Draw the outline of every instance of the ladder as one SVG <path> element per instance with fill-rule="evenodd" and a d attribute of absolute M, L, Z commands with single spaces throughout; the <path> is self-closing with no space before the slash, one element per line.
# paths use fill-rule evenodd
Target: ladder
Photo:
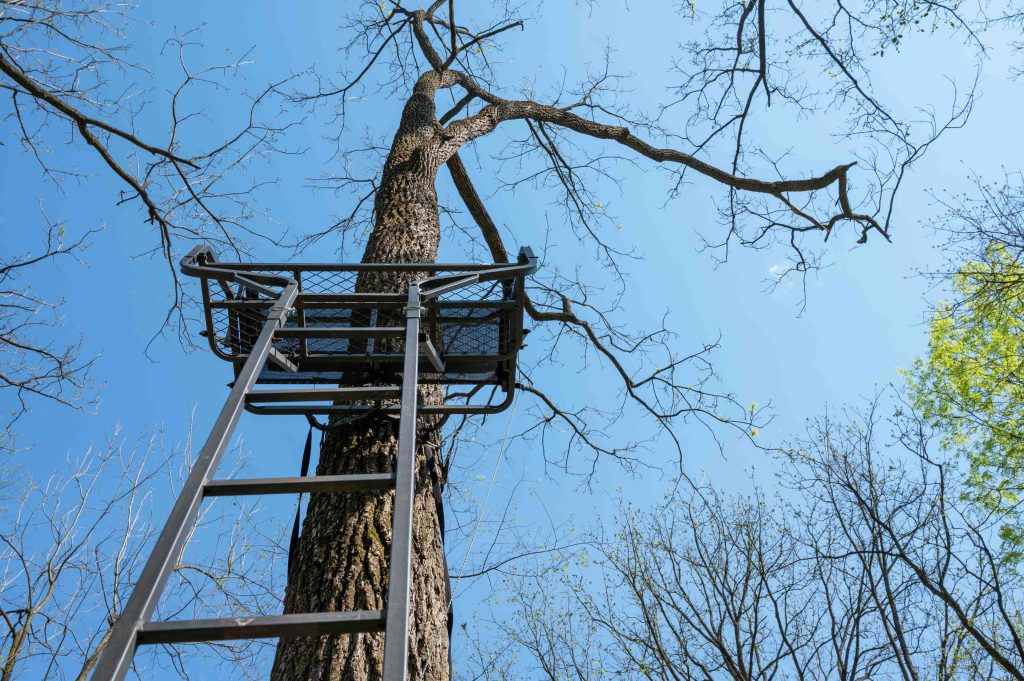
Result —
<path fill-rule="evenodd" d="M 417 415 L 494 413 L 508 406 L 515 387 L 515 359 L 523 337 L 524 278 L 537 269 L 536 257 L 525 247 L 516 263 L 488 265 L 264 265 L 218 263 L 211 248 L 198 246 L 182 260 L 182 272 L 201 279 L 208 337 L 215 353 L 234 362 L 236 377 L 227 398 L 138 579 L 91 677 L 95 681 L 118 681 L 128 674 L 137 646 L 246 639 L 384 632 L 383 680 L 406 681 L 407 673 Z M 156 621 L 152 616 L 206 497 L 337 492 L 389 492 L 395 495 L 385 610 L 285 614 L 257 617 Z M 370 408 L 399 414 L 398 452 L 393 473 L 243 479 L 213 478 L 243 411 L 264 414 L 327 414 L 367 412 Z M 430 272 L 409 285 L 405 294 L 369 294 L 345 291 L 309 292 L 309 282 L 327 279 L 325 273 L 373 271 Z M 420 383 L 498 385 L 507 395 L 501 403 L 417 405 Z M 328 383 L 356 367 L 401 376 L 400 383 L 388 385 L 258 389 L 260 383 Z M 395 325 L 353 326 L 353 319 L 384 318 L 384 310 L 403 323 Z M 404 341 L 402 353 L 380 352 L 373 340 Z M 457 297 L 472 287 L 484 292 L 499 291 L 500 299 Z M 348 324 L 335 324 L 339 309 L 349 311 Z M 217 310 L 229 310 L 226 324 L 217 324 Z M 223 296 L 219 299 L 209 282 L 216 282 Z M 241 334 L 239 319 L 251 323 Z"/>

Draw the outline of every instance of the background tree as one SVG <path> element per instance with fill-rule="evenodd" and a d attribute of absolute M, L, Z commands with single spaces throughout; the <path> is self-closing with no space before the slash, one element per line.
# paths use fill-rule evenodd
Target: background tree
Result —
<path fill-rule="evenodd" d="M 107 441 L 77 457 L 70 457 L 49 479 L 37 480 L 18 470 L 9 471 L 11 485 L 18 490 L 0 518 L 0 679 L 87 679 L 106 644 L 111 628 L 128 596 L 155 532 L 152 522 L 154 493 L 169 476 L 175 487 L 188 471 L 189 440 L 171 450 L 165 447 L 159 432 L 142 435 L 132 442 L 116 429 Z M 280 598 L 270 590 L 268 575 L 282 556 L 282 533 L 258 531 L 253 520 L 259 505 L 249 504 L 234 508 L 207 507 L 200 520 L 200 532 L 214 532 L 220 536 L 213 548 L 193 549 L 180 558 L 168 595 L 160 608 L 165 615 L 221 616 L 271 614 L 280 608 Z M 255 679 L 264 677 L 258 666 L 267 643 L 253 641 L 203 646 L 197 650 L 167 648 L 139 664 L 148 674 L 188 676 L 188 661 L 196 654 L 221 660 L 223 670 Z"/>
<path fill-rule="evenodd" d="M 28 410 L 32 399 L 39 398 L 77 409 L 88 408 L 94 382 L 90 374 L 92 363 L 89 359 L 81 357 L 80 343 L 57 345 L 45 330 L 61 323 L 61 302 L 44 299 L 23 283 L 25 270 L 37 270 L 47 264 L 57 264 L 58 260 L 79 258 L 87 246 L 88 233 L 73 243 L 65 243 L 64 225 L 48 224 L 44 249 L 40 251 L 14 256 L 0 256 L 0 391 L 14 394 L 18 404 L 5 418 L 0 436 L 0 454 L 10 454 L 16 450 L 14 429 L 16 423 Z"/>
<path fill-rule="evenodd" d="M 944 444 L 964 458 L 972 471 L 970 496 L 988 508 L 1012 513 L 1020 506 L 1024 453 L 1024 426 L 1021 422 L 1021 351 L 1024 346 L 1024 330 L 1022 273 L 1017 256 L 995 239 L 985 248 L 983 261 L 964 263 L 952 279 L 953 302 L 934 312 L 930 325 L 928 357 L 917 361 L 908 376 L 915 402 L 932 426 L 944 434 Z M 1018 522 L 1002 527 L 1002 539 L 1019 546 L 1023 540 Z"/>
<path fill-rule="evenodd" d="M 188 108 L 193 89 L 216 87 L 218 76 L 242 66 L 242 60 L 191 70 L 187 64 L 189 50 L 198 47 L 186 35 L 169 37 L 168 47 L 180 55 L 181 83 L 163 102 L 167 108 L 160 122 L 166 130 L 157 142 L 146 141 L 135 125 L 147 110 L 139 92 L 145 92 L 146 70 L 131 61 L 132 49 L 129 37 L 132 21 L 129 4 L 114 2 L 99 3 L 77 2 L 56 4 L 7 0 L 0 4 L 0 87 L 9 97 L 6 115 L 14 121 L 18 141 L 48 179 L 57 184 L 83 179 L 81 171 L 61 164 L 48 152 L 55 139 L 93 157 L 125 184 L 121 202 L 139 202 L 147 222 L 157 230 L 156 250 L 164 255 L 172 277 L 176 277 L 173 241 L 193 239 L 212 242 L 235 252 L 242 246 L 237 234 L 270 240 L 275 235 L 246 229 L 256 210 L 250 190 L 260 182 L 243 172 L 253 160 L 270 152 L 280 130 L 255 118 L 266 91 L 244 97 L 248 105 L 240 111 L 249 119 L 221 142 L 201 151 L 189 146 L 198 135 L 199 111 Z"/>
<path fill-rule="evenodd" d="M 188 54 L 199 47 L 186 36 L 171 36 L 167 47 L 178 52 L 182 80 L 176 90 L 161 101 L 167 109 L 154 126 L 167 132 L 138 131 L 139 120 L 153 122 L 146 96 L 150 74 L 132 59 L 130 4 L 119 2 L 86 2 L 54 3 L 7 0 L 0 2 L 0 92 L 6 102 L 0 113 L 9 128 L 4 144 L 20 147 L 23 158 L 58 189 L 88 181 L 89 159 L 124 184 L 116 203 L 141 205 L 145 221 L 157 229 L 153 250 L 166 260 L 173 294 L 167 319 L 182 321 L 184 292 L 178 288 L 175 249 L 190 241 L 210 242 L 239 254 L 244 250 L 242 235 L 273 242 L 275 234 L 264 227 L 255 232 L 248 224 L 260 211 L 251 191 L 265 180 L 251 170 L 250 163 L 276 151 L 274 142 L 281 129 L 257 119 L 264 92 L 239 97 L 249 104 L 239 111 L 247 121 L 222 139 L 201 150 L 189 146 L 195 138 L 208 139 L 209 126 L 202 126 L 201 102 L 193 107 L 193 95 L 218 86 L 217 79 L 242 67 L 242 60 L 192 70 L 188 65 Z M 66 236 L 68 221 L 51 219 L 44 207 L 39 225 L 9 225 L 4 228 L 23 234 L 38 230 L 42 247 L 23 253 L 12 251 L 0 255 L 0 393 L 15 395 L 18 405 L 5 420 L 0 447 L 14 449 L 15 423 L 39 398 L 82 409 L 96 398 L 91 358 L 81 356 L 79 344 L 54 341 L 52 329 L 62 320 L 61 301 L 38 296 L 31 288 L 53 274 L 45 267 L 80 258 L 101 221 L 71 225 L 75 237 Z M 53 153 L 64 146 L 74 153 Z M 152 133 L 160 142 L 145 141 Z"/>
<path fill-rule="evenodd" d="M 1019 609 L 1022 592 L 1019 571 L 1006 562 L 1007 553 L 995 533 L 1004 518 L 964 499 L 971 482 L 952 460 L 944 460 L 926 423 L 891 392 L 861 408 L 814 419 L 805 437 L 782 454 L 782 484 L 798 493 L 772 499 L 761 493 L 733 497 L 716 492 L 712 483 L 681 480 L 679 489 L 647 513 L 624 507 L 616 528 L 584 532 L 586 549 L 554 553 L 507 576 L 513 615 L 483 622 L 476 662 L 482 679 L 540 678 L 709 679 L 991 679 L 1022 678 L 1024 666 Z M 895 405 L 895 415 L 887 420 L 880 415 Z"/>
<path fill-rule="evenodd" d="M 1000 179 L 990 180 L 972 170 L 967 178 L 971 189 L 935 195 L 936 202 L 945 212 L 932 225 L 944 239 L 945 266 L 925 273 L 934 283 L 940 298 L 930 311 L 928 353 L 905 372 L 911 398 L 931 427 L 942 433 L 944 445 L 956 451 L 968 464 L 972 473 L 968 494 L 986 507 L 1006 515 L 1008 522 L 1001 529 L 1002 540 L 1019 547 L 1024 539 L 1016 514 L 1020 501 L 1021 454 L 1020 447 L 1020 353 L 1024 337 L 1021 324 L 1022 260 L 1024 253 L 1024 175 L 1004 169 Z M 1017 3 L 1006 3 L 975 25 L 979 41 L 986 30 L 1001 26 L 1017 33 L 1024 24 L 1024 14 Z M 1008 47 L 1011 54 L 1010 77 L 1019 81 L 1022 42 L 1014 41 Z"/>

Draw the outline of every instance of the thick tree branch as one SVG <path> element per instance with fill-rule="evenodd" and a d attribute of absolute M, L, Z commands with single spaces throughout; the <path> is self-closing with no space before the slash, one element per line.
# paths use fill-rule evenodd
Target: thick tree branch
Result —
<path fill-rule="evenodd" d="M 472 183 L 457 151 L 447 160 L 447 165 L 456 188 L 471 215 L 479 227 L 495 263 L 509 263 L 507 252 L 497 227 Z"/>
<path fill-rule="evenodd" d="M 633 134 L 628 127 L 600 123 L 580 116 L 569 110 L 528 100 L 505 100 L 490 93 L 466 73 L 446 71 L 440 79 L 444 82 L 456 81 L 470 93 L 490 103 L 476 114 L 453 122 L 445 128 L 440 152 L 441 158 L 446 160 L 467 142 L 489 133 L 504 121 L 527 120 L 556 125 L 589 137 L 613 141 L 659 163 L 676 164 L 692 170 L 735 190 L 774 197 L 789 203 L 783 195 L 793 193 L 810 193 L 830 189 L 835 189 L 841 212 L 826 219 L 810 218 L 815 228 L 828 233 L 837 222 L 847 220 L 859 223 L 888 237 L 883 228 L 870 216 L 854 212 L 848 195 L 848 172 L 857 162 L 840 165 L 820 175 L 799 179 L 764 180 L 733 174 L 678 149 L 656 147 Z"/>

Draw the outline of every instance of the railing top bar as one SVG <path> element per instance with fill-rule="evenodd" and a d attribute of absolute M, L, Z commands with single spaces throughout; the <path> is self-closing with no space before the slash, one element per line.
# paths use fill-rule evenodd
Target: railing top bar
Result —
<path fill-rule="evenodd" d="M 215 252 L 208 244 L 194 247 L 179 263 L 183 274 L 205 279 L 216 279 L 222 281 L 235 281 L 238 275 L 258 284 L 284 286 L 293 281 L 292 277 L 269 272 L 296 273 L 312 271 L 427 271 L 436 273 L 417 282 L 426 290 L 434 288 L 457 288 L 460 284 L 450 286 L 444 283 L 463 278 L 462 285 L 478 281 L 499 280 L 532 274 L 537 268 L 537 259 L 529 247 L 521 248 L 517 262 L 488 264 L 418 263 L 228 263 L 217 261 Z M 435 274 L 438 272 L 452 272 L 447 274 Z"/>
<path fill-rule="evenodd" d="M 217 261 L 215 252 L 209 245 L 201 245 L 192 249 L 181 261 L 182 268 L 193 268 L 199 266 L 210 269 L 256 272 L 351 271 L 378 271 L 382 270 L 399 271 L 473 272 L 485 270 L 501 270 L 518 267 L 528 261 L 535 258 L 531 249 L 525 247 L 521 250 L 519 262 L 505 263 L 349 263 L 327 262 L 316 263 L 260 262 L 227 262 Z M 200 265 L 197 260 L 201 256 L 206 256 L 206 261 Z"/>
<path fill-rule="evenodd" d="M 217 268 L 215 251 L 209 245 L 201 245 L 192 249 L 180 262 L 180 270 L 183 274 L 203 279 L 215 279 L 221 282 L 222 286 L 226 287 L 225 281 L 235 281 L 235 277 L 241 271 L 231 268 Z M 248 271 L 246 278 L 258 284 L 274 286 L 287 286 L 295 281 L 291 277 L 261 273 L 257 271 Z M 230 296 L 230 291 L 225 290 L 226 293 Z M 204 261 L 200 262 L 202 256 Z"/>
<path fill-rule="evenodd" d="M 354 272 L 367 271 L 432 271 L 455 272 L 470 272 L 495 268 L 506 268 L 515 267 L 516 263 L 400 263 L 243 263 L 216 262 L 206 264 L 208 268 L 247 271 L 301 272 L 314 271 Z"/>

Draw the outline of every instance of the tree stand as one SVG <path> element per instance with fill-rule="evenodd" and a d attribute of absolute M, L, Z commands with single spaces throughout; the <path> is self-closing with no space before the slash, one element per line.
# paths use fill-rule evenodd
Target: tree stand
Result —
<path fill-rule="evenodd" d="M 193 467 L 91 677 L 95 681 L 120 681 L 128 671 L 138 645 L 302 636 L 385 631 L 383 678 L 387 681 L 405 681 L 407 675 L 411 558 L 417 415 L 483 414 L 500 412 L 511 403 L 516 385 L 516 358 L 524 336 L 525 277 L 536 271 L 537 261 L 529 247 L 521 250 L 517 263 L 491 265 L 414 263 L 362 264 L 269 264 L 219 263 L 208 245 L 195 248 L 181 262 L 181 272 L 200 279 L 207 337 L 213 353 L 233 364 L 235 378 L 229 395 Z M 151 622 L 150 618 L 206 497 L 337 492 L 381 492 L 395 491 L 387 601 L 384 610 L 286 614 L 277 616 Z M 398 455 L 392 473 L 228 480 L 212 479 L 243 410 L 258 414 L 354 417 L 374 411 L 399 415 Z M 461 403 L 418 405 L 418 385 L 469 385 Z M 405 293 L 370 291 L 376 278 L 397 277 L 410 282 Z M 279 387 L 255 389 L 264 383 Z"/>

